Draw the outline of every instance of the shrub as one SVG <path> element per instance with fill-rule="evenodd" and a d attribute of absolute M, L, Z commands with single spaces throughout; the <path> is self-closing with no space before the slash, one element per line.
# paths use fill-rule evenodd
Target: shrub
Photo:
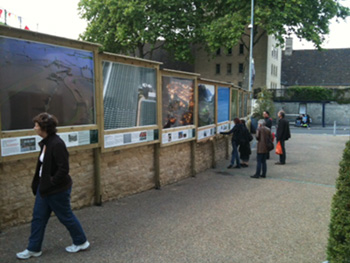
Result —
<path fill-rule="evenodd" d="M 339 175 L 336 182 L 336 192 L 333 197 L 331 211 L 331 219 L 329 229 L 329 235 L 327 251 L 327 255 L 329 262 L 334 263 L 350 263 L 350 141 L 348 141 L 345 148 L 342 161 L 340 162 Z"/>

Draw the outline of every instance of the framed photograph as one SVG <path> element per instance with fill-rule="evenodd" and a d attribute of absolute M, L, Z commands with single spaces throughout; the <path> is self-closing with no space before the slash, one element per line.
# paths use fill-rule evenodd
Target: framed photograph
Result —
<path fill-rule="evenodd" d="M 163 129 L 174 128 L 183 126 L 194 125 L 194 79 L 188 79 L 176 77 L 163 76 L 162 79 L 162 123 Z"/>
<path fill-rule="evenodd" d="M 107 61 L 103 61 L 103 93 L 104 115 L 104 128 L 105 130 L 136 127 L 152 125 L 157 125 L 157 73 L 156 69 L 125 64 Z"/>
<path fill-rule="evenodd" d="M 64 126 L 87 125 L 96 123 L 95 104 L 94 65 L 94 56 L 92 51 L 82 50 L 25 40 L 0 36 L 0 77 L 1 81 L 0 90 L 1 120 L 1 127 L 2 131 L 12 131 L 29 129 L 33 128 L 32 118 L 42 112 L 48 112 L 56 116 L 59 121 L 59 126 Z M 33 147 L 24 147 L 30 149 Z"/>
<path fill-rule="evenodd" d="M 199 83 L 198 86 L 198 127 L 201 127 L 210 125 L 215 124 L 215 86 L 206 84 Z"/>

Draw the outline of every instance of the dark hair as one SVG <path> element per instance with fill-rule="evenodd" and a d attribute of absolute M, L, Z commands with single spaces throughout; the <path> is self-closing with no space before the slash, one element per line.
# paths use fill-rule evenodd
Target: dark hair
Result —
<path fill-rule="evenodd" d="M 238 124 L 242 123 L 241 122 L 239 118 L 234 118 L 234 121 L 235 125 Z"/>
<path fill-rule="evenodd" d="M 240 120 L 242 124 L 246 124 L 246 121 L 243 119 Z"/>
<path fill-rule="evenodd" d="M 265 110 L 265 113 L 269 115 L 270 115 L 269 111 Z"/>
<path fill-rule="evenodd" d="M 33 118 L 33 122 L 38 124 L 43 131 L 44 131 L 49 135 L 55 134 L 57 131 L 56 126 L 57 128 L 58 122 L 58 121 L 56 117 L 55 116 L 45 112 L 43 113 L 41 113 Z"/>

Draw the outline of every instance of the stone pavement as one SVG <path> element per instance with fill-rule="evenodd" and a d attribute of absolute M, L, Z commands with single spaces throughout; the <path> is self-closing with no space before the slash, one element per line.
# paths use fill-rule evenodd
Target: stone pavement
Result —
<path fill-rule="evenodd" d="M 85 230 L 91 245 L 87 251 L 71 254 L 65 252 L 64 247 L 71 244 L 70 236 L 55 217 L 51 218 L 47 227 L 43 248 L 43 255 L 38 258 L 31 258 L 26 262 L 70 262 L 99 263 L 103 262 L 148 263 L 202 263 L 207 262 L 220 263 L 304 263 L 323 262 L 326 258 L 326 250 L 331 199 L 335 191 L 334 183 L 338 175 L 338 166 L 348 136 L 317 135 L 307 134 L 292 134 L 292 139 L 286 143 L 287 153 L 287 164 L 283 166 L 275 166 L 278 157 L 273 153 L 268 161 L 268 177 L 264 179 L 251 179 L 250 175 L 254 174 L 256 159 L 254 150 L 251 158 L 250 167 L 239 169 L 225 169 L 229 162 L 225 160 L 218 162 L 217 168 L 198 174 L 196 178 L 190 178 L 169 186 L 165 186 L 160 190 L 152 190 L 112 202 L 105 203 L 100 207 L 90 207 L 75 211 Z M 24 225 L 4 230 L 0 235 L 0 263 L 19 262 L 14 254 L 25 249 L 31 225 Z"/>

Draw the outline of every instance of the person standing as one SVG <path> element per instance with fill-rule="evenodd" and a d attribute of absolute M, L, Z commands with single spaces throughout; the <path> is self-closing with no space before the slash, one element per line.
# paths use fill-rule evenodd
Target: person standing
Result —
<path fill-rule="evenodd" d="M 240 161 L 240 157 L 238 151 L 238 147 L 242 138 L 243 134 L 243 128 L 240 120 L 238 119 L 240 118 L 235 118 L 234 121 L 234 126 L 230 131 L 226 132 L 220 132 L 220 134 L 228 135 L 229 134 L 233 134 L 232 137 L 232 155 L 230 165 L 227 167 L 228 169 L 233 167 L 234 165 L 235 159 L 236 161 L 236 166 L 233 168 L 241 168 Z"/>
<path fill-rule="evenodd" d="M 272 137 L 270 129 L 265 126 L 265 120 L 262 119 L 258 121 L 258 128 L 256 133 L 257 145 L 257 165 L 255 174 L 250 178 L 266 178 L 267 168 L 266 159 L 268 151 L 269 152 L 268 148 L 267 143 L 268 140 L 272 140 Z"/>
<path fill-rule="evenodd" d="M 286 162 L 286 158 L 285 141 L 291 138 L 290 130 L 289 126 L 289 122 L 285 119 L 285 114 L 283 111 L 279 111 L 278 116 L 279 119 L 276 133 L 276 137 L 277 143 L 280 142 L 282 149 L 282 153 L 279 157 L 279 162 L 274 163 L 277 165 L 284 165 Z"/>
<path fill-rule="evenodd" d="M 39 143 L 40 147 L 40 151 L 34 176 L 32 183 L 32 190 L 35 197 L 35 201 L 31 226 L 31 232 L 27 249 L 16 254 L 17 258 L 22 259 L 27 259 L 31 257 L 38 257 L 42 255 L 42 244 L 44 237 L 45 229 L 52 211 L 53 211 L 59 220 L 68 230 L 73 241 L 71 246 L 66 247 L 66 251 L 73 253 L 87 249 L 90 245 L 87 239 L 80 223 L 71 210 L 70 197 L 72 186 L 72 180 L 69 174 L 69 155 L 65 143 L 56 133 L 57 131 L 56 127 L 58 122 L 55 116 L 47 113 L 41 113 L 33 119 L 35 125 L 34 129 L 39 136 L 43 138 Z"/>
<path fill-rule="evenodd" d="M 265 111 L 264 110 L 263 115 L 265 122 L 265 126 L 271 130 L 272 132 L 272 118 L 271 120 L 269 111 Z M 268 159 L 266 160 L 270 159 L 270 152 L 268 152 L 267 155 L 266 159 Z"/>
<path fill-rule="evenodd" d="M 243 130 L 242 137 L 242 139 L 240 143 L 239 150 L 241 162 L 241 167 L 248 167 L 248 165 L 251 153 L 251 148 L 250 143 L 253 139 L 253 137 L 250 133 L 246 125 L 246 123 L 244 119 L 241 120 Z"/>

